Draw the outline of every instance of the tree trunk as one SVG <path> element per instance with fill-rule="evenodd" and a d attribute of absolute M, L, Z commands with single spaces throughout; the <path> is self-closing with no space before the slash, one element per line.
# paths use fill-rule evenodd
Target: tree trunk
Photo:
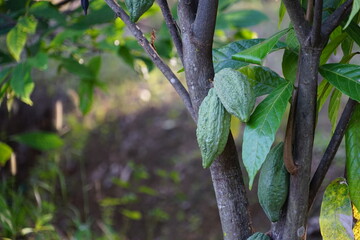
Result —
<path fill-rule="evenodd" d="M 212 59 L 212 41 L 214 32 L 217 6 L 217 1 L 213 0 L 199 0 L 199 2 L 195 1 L 183 2 L 185 1 L 179 1 L 178 9 L 181 26 L 184 66 L 187 84 L 189 91 L 193 107 L 197 115 L 198 110 L 202 101 L 206 96 L 211 86 L 214 76 L 214 71 Z M 246 197 L 245 188 L 239 163 L 238 155 L 232 135 L 230 134 L 227 144 L 223 153 L 214 162 L 210 168 L 215 193 L 221 221 L 224 238 L 226 240 L 232 240 L 247 239 L 252 233 L 248 208 L 248 201 Z"/>
<path fill-rule="evenodd" d="M 296 108 L 294 128 L 295 128 L 295 133 L 293 153 L 295 163 L 298 167 L 298 172 L 290 177 L 289 197 L 287 203 L 286 212 L 274 228 L 273 238 L 277 240 L 284 239 L 298 240 L 306 238 L 306 226 L 308 210 L 309 185 L 310 179 L 314 134 L 316 113 L 316 99 L 317 89 L 318 69 L 321 50 L 317 48 L 306 47 L 302 47 L 300 53 L 297 79 L 298 85 L 297 103 Z"/>

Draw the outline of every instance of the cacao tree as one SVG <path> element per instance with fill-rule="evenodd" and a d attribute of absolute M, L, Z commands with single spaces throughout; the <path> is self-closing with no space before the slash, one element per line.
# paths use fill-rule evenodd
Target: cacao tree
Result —
<path fill-rule="evenodd" d="M 177 19 L 165 0 L 127 0 L 123 3 L 115 0 L 104 0 L 119 20 L 114 23 L 121 26 L 121 32 L 126 25 L 153 64 L 159 68 L 181 98 L 191 117 L 197 125 L 197 137 L 203 160 L 203 166 L 210 169 L 219 212 L 224 239 L 306 239 L 308 214 L 345 134 L 346 154 L 345 175 L 334 180 L 326 189 L 321 207 L 320 224 L 323 239 L 354 239 L 360 225 L 353 226 L 353 218 L 360 206 L 360 106 L 360 66 L 350 62 L 358 55 L 357 49 L 360 45 L 359 0 L 310 0 L 306 1 L 284 0 L 279 5 L 279 22 L 287 12 L 291 21 L 288 27 L 265 39 L 254 39 L 229 42 L 218 48 L 213 48 L 215 27 L 226 22 L 224 10 L 236 0 L 180 0 L 175 3 Z M 37 20 L 31 15 L 17 20 L 7 34 L 9 53 L 19 64 L 2 69 L 0 76 L 1 98 L 10 92 L 23 101 L 30 103 L 29 95 L 33 83 L 22 69 L 41 68 L 44 56 L 40 54 L 23 63 L 20 57 L 27 35 L 35 32 Z M 136 22 L 156 3 L 160 9 L 185 73 L 186 88 L 160 54 L 161 49 L 154 46 L 154 39 L 146 36 Z M 67 70 L 81 77 L 82 106 L 84 113 L 88 111 L 92 100 L 91 93 L 95 87 L 101 87 L 97 75 L 100 62 L 96 57 L 86 66 L 59 56 L 52 56 L 58 59 Z M 332 124 L 332 137 L 313 176 L 311 172 L 313 153 L 314 134 L 317 126 L 317 115 L 329 98 L 329 118 Z M 256 176 L 261 169 L 258 193 L 260 203 L 273 225 L 267 233 L 254 233 L 248 207 L 247 187 L 252 188 Z M 244 125 L 241 154 L 237 151 L 230 127 L 231 115 L 240 119 Z M 281 75 L 262 65 L 270 52 L 283 50 Z M 275 145 L 275 137 L 283 118 L 287 119 L 286 132 L 281 143 Z M 113 17 L 107 7 L 96 15 L 106 22 Z M 29 10 L 34 16 L 47 17 L 35 3 Z M 330 62 L 330 57 L 338 51 L 342 51 L 342 58 L 338 63 Z M 84 28 L 95 20 L 84 17 L 84 22 L 73 28 Z M 250 179 L 247 185 L 244 180 L 244 175 L 240 167 L 240 158 Z M 349 99 L 341 112 L 341 96 Z M 82 0 L 81 4 L 87 14 L 89 1 Z M 10 151 L 6 145 L 0 145 L 6 154 L 5 158 L 9 157 Z M 58 15 L 58 25 L 64 24 L 63 15 Z M 241 22 L 235 22 L 234 27 L 242 27 Z M 65 34 L 78 36 L 74 30 Z M 288 105 L 291 111 L 285 115 Z M 20 78 L 15 75 L 25 74 Z"/>

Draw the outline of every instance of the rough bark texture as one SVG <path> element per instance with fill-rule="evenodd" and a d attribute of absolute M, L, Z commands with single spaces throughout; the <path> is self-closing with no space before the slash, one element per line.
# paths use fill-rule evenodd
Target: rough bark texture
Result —
<path fill-rule="evenodd" d="M 224 239 L 231 240 L 247 239 L 252 232 L 250 217 L 248 213 L 248 201 L 246 197 L 246 192 L 239 163 L 239 161 L 233 137 L 230 134 L 225 150 L 216 161 L 215 160 L 210 169 L 220 215 Z"/>
<path fill-rule="evenodd" d="M 298 89 L 296 110 L 295 117 L 295 136 L 293 153 L 295 162 L 298 167 L 298 172 L 290 177 L 290 182 L 289 195 L 286 210 L 279 222 L 273 226 L 273 239 L 287 239 L 296 240 L 305 239 L 306 235 L 306 226 L 308 207 L 309 186 L 313 144 L 316 112 L 316 104 L 317 82 L 319 61 L 321 50 L 316 48 L 305 47 L 300 51 L 298 73 Z"/>
<path fill-rule="evenodd" d="M 214 72 L 212 58 L 212 42 L 214 31 L 217 7 L 217 0 L 200 0 L 198 1 L 179 1 L 178 8 L 182 34 L 184 65 L 187 83 L 193 107 L 196 113 L 202 101 L 207 94 L 214 76 Z M 224 151 L 218 159 L 216 159 L 210 168 L 221 221 L 225 240 L 232 240 L 247 239 L 251 234 L 250 218 L 248 208 L 248 201 L 246 197 L 245 188 L 242 178 L 241 168 L 239 164 L 238 155 L 233 138 L 230 134 L 229 139 Z"/>

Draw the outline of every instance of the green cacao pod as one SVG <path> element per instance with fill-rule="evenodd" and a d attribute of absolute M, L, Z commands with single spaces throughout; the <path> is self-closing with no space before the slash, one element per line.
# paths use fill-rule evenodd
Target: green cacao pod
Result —
<path fill-rule="evenodd" d="M 196 134 L 202 157 L 202 164 L 204 168 L 209 167 L 214 160 L 222 153 L 226 145 L 229 133 L 231 116 L 226 110 L 220 101 L 215 92 L 213 88 L 209 90 L 208 95 L 204 99 L 200 106 L 199 110 L 197 126 Z"/>
<path fill-rule="evenodd" d="M 247 122 L 249 119 L 254 107 L 256 98 L 253 90 L 247 76 L 235 70 L 229 68 L 225 68 L 215 74 L 214 82 L 214 86 L 216 93 L 220 99 L 222 103 L 228 112 L 234 115 L 244 122 Z"/>
<path fill-rule="evenodd" d="M 154 0 L 125 0 L 125 3 L 130 15 L 130 20 L 133 22 L 135 22 L 153 5 L 154 1 Z"/>
<path fill-rule="evenodd" d="M 259 202 L 263 209 L 266 214 L 271 222 L 275 222 L 279 220 L 281 212 L 281 209 L 287 198 L 289 185 L 289 175 L 284 165 L 283 159 L 284 143 L 279 143 L 278 145 L 271 149 L 261 169 L 259 180 L 258 190 L 258 194 Z"/>
<path fill-rule="evenodd" d="M 271 240 L 271 238 L 265 234 L 258 232 L 255 233 L 248 238 L 246 239 L 249 240 Z"/>

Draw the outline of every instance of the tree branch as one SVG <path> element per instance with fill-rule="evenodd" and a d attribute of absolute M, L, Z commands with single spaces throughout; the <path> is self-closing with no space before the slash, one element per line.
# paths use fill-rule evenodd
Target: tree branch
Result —
<path fill-rule="evenodd" d="M 210 0 L 199 0 L 196 16 L 193 27 L 194 33 L 196 35 L 197 39 L 206 44 L 212 44 L 213 40 L 214 32 L 216 21 L 217 11 L 218 5 L 218 1 Z M 206 24 L 206 27 L 203 25 Z"/>
<path fill-rule="evenodd" d="M 312 28 L 311 33 L 311 40 L 312 46 L 320 46 L 318 45 L 322 43 L 321 35 L 322 21 L 323 2 L 323 1 L 324 0 L 316 0 L 315 3 L 314 15 Z"/>
<path fill-rule="evenodd" d="M 195 120 L 196 119 L 196 115 L 191 102 L 189 94 L 185 88 L 177 77 L 172 71 L 169 66 L 164 63 L 158 54 L 145 37 L 139 27 L 135 23 L 131 22 L 130 18 L 122 8 L 113 0 L 104 0 L 120 19 L 122 19 L 139 43 L 149 55 L 151 59 L 173 86 L 176 91 L 183 101 L 192 118 Z"/>
<path fill-rule="evenodd" d="M 322 34 L 326 37 L 324 38 L 328 38 L 333 30 L 340 25 L 341 21 L 343 21 L 345 17 L 349 15 L 352 7 L 353 1 L 354 0 L 348 0 L 344 3 L 338 8 L 327 18 L 323 24 Z"/>
<path fill-rule="evenodd" d="M 333 160 L 340 144 L 342 140 L 346 129 L 349 122 L 354 109 L 357 103 L 356 101 L 349 98 L 344 110 L 338 123 L 334 133 L 317 169 L 312 179 L 310 184 L 309 201 L 308 207 L 310 209 L 316 195 Z"/>
<path fill-rule="evenodd" d="M 305 17 L 305 13 L 301 6 L 300 1 L 294 0 L 283 0 L 284 5 L 285 5 L 288 12 L 290 18 L 294 26 L 294 28 L 301 43 L 305 43 L 307 36 L 311 29 L 310 28 L 309 24 L 306 20 Z"/>
<path fill-rule="evenodd" d="M 179 56 L 182 62 L 183 62 L 183 55 L 182 42 L 176 23 L 172 16 L 167 0 L 157 0 L 157 2 L 160 7 L 171 36 L 173 40 L 175 46 L 177 50 Z"/>

